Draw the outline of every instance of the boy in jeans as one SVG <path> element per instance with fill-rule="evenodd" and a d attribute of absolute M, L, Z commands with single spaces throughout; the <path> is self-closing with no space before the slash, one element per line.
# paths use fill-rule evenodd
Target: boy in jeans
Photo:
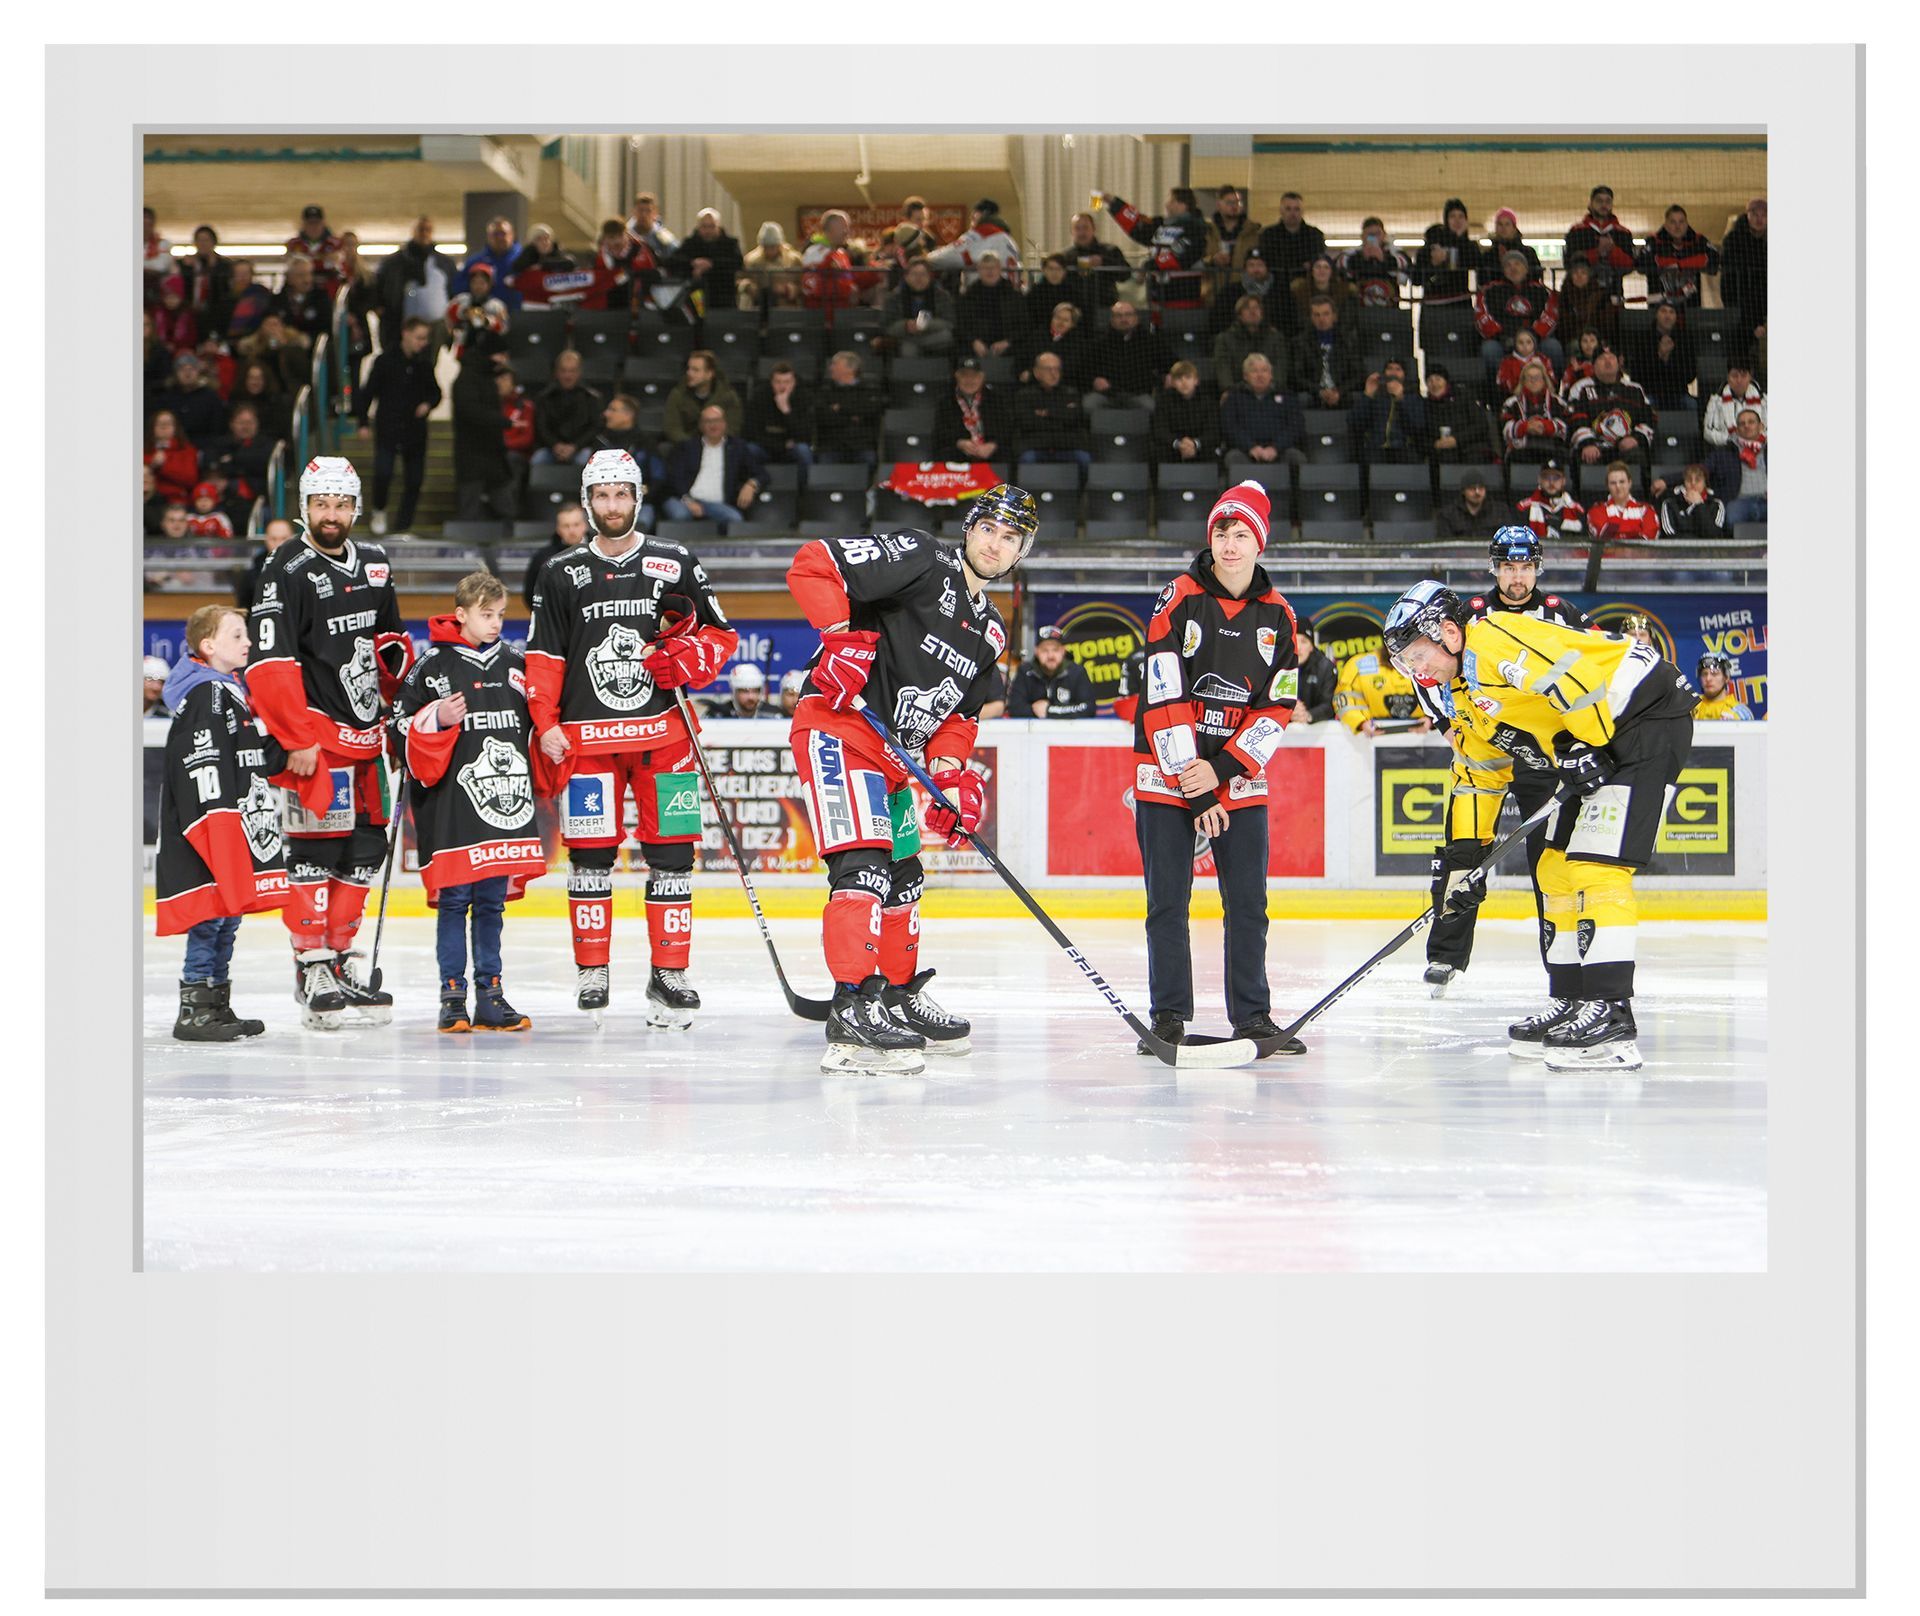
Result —
<path fill-rule="evenodd" d="M 407 675 L 396 703 L 396 722 L 413 791 L 414 821 L 423 883 L 438 912 L 437 950 L 441 985 L 438 1029 L 444 1033 L 526 1030 L 532 1022 L 509 1004 L 502 991 L 500 948 L 504 905 L 546 868 L 545 850 L 535 825 L 535 794 L 552 795 L 543 756 L 532 750 L 523 655 L 500 640 L 507 596 L 505 584 L 481 570 L 465 577 L 456 586 L 453 612 L 430 619 L 430 648 Z M 473 1015 L 468 1016 L 467 981 L 469 915 L 476 991 Z"/>
<path fill-rule="evenodd" d="M 156 863 L 157 935 L 187 935 L 174 1037 L 186 1041 L 228 1041 L 265 1032 L 263 1021 L 235 1017 L 230 1006 L 229 966 L 242 914 L 281 908 L 289 896 L 279 794 L 267 781 L 285 767 L 286 752 L 259 727 L 237 673 L 248 660 L 250 641 L 244 616 L 232 606 L 207 605 L 190 616 L 185 636 L 188 652 L 168 675 L 162 699 L 174 716 L 166 747 L 166 771 Z"/>

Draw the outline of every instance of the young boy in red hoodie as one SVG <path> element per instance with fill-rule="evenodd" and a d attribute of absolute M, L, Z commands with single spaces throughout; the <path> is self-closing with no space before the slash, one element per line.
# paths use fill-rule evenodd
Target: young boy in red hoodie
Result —
<path fill-rule="evenodd" d="M 535 825 L 535 799 L 555 791 L 544 756 L 531 742 L 524 657 L 500 638 L 508 590 L 498 578 L 482 570 L 464 577 L 456 586 L 453 613 L 430 618 L 429 649 L 406 676 L 396 701 L 395 724 L 410 777 L 422 881 L 438 914 L 437 947 L 441 988 L 438 1028 L 443 1033 L 526 1030 L 532 1023 L 503 997 L 500 950 L 504 907 L 547 867 L 544 846 Z M 476 992 L 473 1014 L 468 1016 L 467 981 L 469 916 Z"/>

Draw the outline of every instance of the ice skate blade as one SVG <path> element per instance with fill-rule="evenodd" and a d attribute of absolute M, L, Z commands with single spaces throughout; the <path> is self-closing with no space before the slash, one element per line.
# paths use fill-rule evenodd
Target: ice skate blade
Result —
<path fill-rule="evenodd" d="M 1513 1039 L 1509 1041 L 1508 1052 L 1512 1057 L 1528 1060 L 1544 1060 L 1546 1053 L 1544 1044 L 1538 1041 Z"/>
<path fill-rule="evenodd" d="M 597 1032 L 604 1030 L 604 1008 L 583 1008 L 582 1012 L 590 1019 L 593 1029 Z"/>
<path fill-rule="evenodd" d="M 1439 1000 L 1445 997 L 1449 984 L 1445 982 L 1429 983 L 1429 995 L 1431 999 Z"/>
<path fill-rule="evenodd" d="M 348 1018 L 345 1025 L 357 1027 L 382 1027 L 391 1025 L 393 1018 L 393 1007 L 350 1007 L 341 1014 Z"/>
<path fill-rule="evenodd" d="M 682 1031 L 689 1029 L 694 1022 L 691 1011 L 676 1010 L 650 1001 L 646 1015 L 647 1026 L 657 1030 Z"/>
<path fill-rule="evenodd" d="M 330 1032 L 345 1031 L 348 1026 L 345 1010 L 326 1012 L 303 1009 L 301 1013 L 302 1026 L 308 1030 Z"/>
<path fill-rule="evenodd" d="M 1553 1049 L 1546 1052 L 1546 1063 L 1548 1071 L 1565 1072 L 1592 1072 L 1605 1073 L 1639 1071 L 1643 1063 L 1635 1040 L 1623 1040 L 1587 1049 Z"/>
<path fill-rule="evenodd" d="M 820 1072 L 831 1075 L 888 1077 L 917 1075 L 925 1070 L 925 1062 L 921 1052 L 912 1050 L 892 1051 L 872 1050 L 857 1046 L 830 1045 L 820 1062 Z"/>
<path fill-rule="evenodd" d="M 923 1053 L 927 1055 L 948 1057 L 969 1055 L 973 1052 L 970 1036 L 951 1040 L 938 1040 L 927 1038 Z"/>

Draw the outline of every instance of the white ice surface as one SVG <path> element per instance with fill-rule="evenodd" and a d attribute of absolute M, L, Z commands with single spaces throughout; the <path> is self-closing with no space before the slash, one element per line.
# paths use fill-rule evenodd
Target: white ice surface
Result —
<path fill-rule="evenodd" d="M 299 1029 L 284 931 L 273 916 L 245 922 L 235 963 L 235 1009 L 269 1021 L 266 1036 L 227 1047 L 181 1044 L 170 1038 L 181 942 L 148 940 L 145 952 L 144 1252 L 150 1270 L 412 1271 L 1763 1271 L 1766 1265 L 1766 952 L 1763 926 L 1656 923 L 1641 928 L 1639 1019 L 1645 1070 L 1628 1078 L 1558 1076 L 1506 1054 L 1505 1023 L 1542 1003 L 1542 976 L 1527 922 L 1483 922 L 1474 967 L 1435 1003 L 1420 983 L 1417 941 L 1307 1031 L 1310 1054 L 1231 1074 L 1180 1074 L 1132 1051 L 1132 1036 L 1039 929 L 1026 920 L 928 921 L 922 951 L 942 1003 L 973 1020 L 976 1052 L 909 1079 L 827 1079 L 816 1070 L 823 1029 L 788 1014 L 751 921 L 701 921 L 691 971 L 707 1007 L 690 1033 L 652 1033 L 642 1024 L 644 929 L 624 915 L 616 925 L 613 1005 L 602 1033 L 575 1010 L 564 920 L 509 918 L 506 989 L 536 1025 L 527 1035 L 436 1035 L 431 919 L 389 920 L 382 959 L 400 1000 L 393 1027 L 328 1035 Z M 1391 934 L 1392 922 L 1275 922 L 1269 967 L 1279 1019 L 1307 1006 Z M 1066 929 L 1144 1018 L 1146 949 L 1139 923 L 1069 920 Z M 789 974 L 804 993 L 825 994 L 816 922 L 773 922 Z M 1218 921 L 1194 927 L 1200 1030 L 1222 1031 Z"/>

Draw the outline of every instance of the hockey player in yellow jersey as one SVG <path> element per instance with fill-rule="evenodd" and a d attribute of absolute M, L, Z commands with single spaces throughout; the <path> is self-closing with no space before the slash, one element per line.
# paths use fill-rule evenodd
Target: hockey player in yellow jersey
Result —
<path fill-rule="evenodd" d="M 1552 757 L 1563 799 L 1551 815 L 1537 875 L 1545 900 L 1548 968 L 1562 967 L 1576 997 L 1556 999 L 1546 1012 L 1509 1027 L 1512 1053 L 1544 1057 L 1550 1070 L 1636 1070 L 1642 1065 L 1632 1011 L 1636 921 L 1632 871 L 1649 862 L 1667 801 L 1690 751 L 1695 694 L 1679 670 L 1633 640 L 1504 612 L 1476 620 L 1455 591 L 1429 579 L 1406 592 L 1387 615 L 1383 648 L 1402 672 L 1434 686 L 1450 709 L 1451 734 L 1470 761 L 1530 748 Z"/>
<path fill-rule="evenodd" d="M 1729 680 L 1730 662 L 1723 656 L 1709 651 L 1699 659 L 1696 672 L 1699 681 L 1700 699 L 1693 710 L 1693 717 L 1697 720 L 1754 721 L 1754 715 L 1748 707 L 1737 699 Z"/>
<path fill-rule="evenodd" d="M 1335 715 L 1354 733 L 1370 735 L 1389 732 L 1426 732 L 1433 723 L 1420 709 L 1413 682 L 1378 651 L 1365 651 L 1350 658 L 1340 666 L 1334 697 Z"/>

